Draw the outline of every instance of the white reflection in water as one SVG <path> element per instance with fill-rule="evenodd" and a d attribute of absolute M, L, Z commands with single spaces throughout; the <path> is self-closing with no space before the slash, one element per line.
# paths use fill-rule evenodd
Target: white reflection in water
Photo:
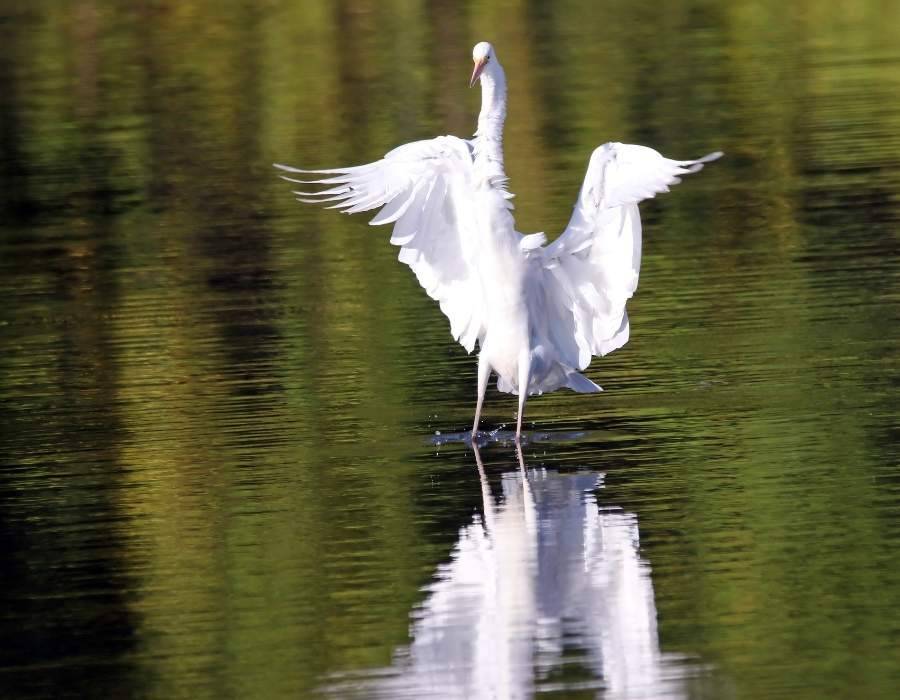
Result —
<path fill-rule="evenodd" d="M 484 515 L 462 528 L 449 562 L 438 567 L 424 603 L 413 613 L 412 644 L 397 651 L 392 667 L 354 683 L 345 676 L 328 689 L 339 694 L 370 697 L 523 698 L 541 691 L 594 688 L 601 698 L 685 698 L 684 657 L 660 653 L 654 596 L 649 567 L 639 556 L 639 530 L 636 516 L 617 507 L 600 506 L 592 492 L 602 485 L 603 474 L 587 473 L 564 475 L 545 470 L 527 470 L 519 452 L 520 469 L 502 475 L 502 498 L 496 504 L 476 448 L 476 456 L 484 500 Z"/>

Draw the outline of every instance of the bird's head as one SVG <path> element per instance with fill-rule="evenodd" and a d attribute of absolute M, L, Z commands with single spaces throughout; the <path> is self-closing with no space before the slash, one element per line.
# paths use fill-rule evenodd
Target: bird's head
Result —
<path fill-rule="evenodd" d="M 475 82 L 479 79 L 482 73 L 491 60 L 496 60 L 494 57 L 494 49 L 490 43 L 486 42 L 480 42 L 473 47 L 473 55 L 474 67 L 470 82 L 470 87 L 474 86 Z"/>

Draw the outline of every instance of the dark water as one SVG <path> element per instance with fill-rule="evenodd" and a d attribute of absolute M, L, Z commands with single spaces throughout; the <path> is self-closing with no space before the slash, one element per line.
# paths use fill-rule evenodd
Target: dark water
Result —
<path fill-rule="evenodd" d="M 376 2 L 0 1 L 0 463 L 0 697 L 524 697 L 537 692 L 560 698 L 896 698 L 900 689 L 900 496 L 897 423 L 900 191 L 900 4 L 868 0 L 849 3 L 707 2 L 417 3 L 395 0 Z M 466 88 L 472 43 L 493 40 L 510 79 L 507 157 L 520 231 L 557 233 L 566 223 L 592 147 L 608 140 L 641 142 L 680 158 L 723 149 L 728 156 L 645 209 L 645 251 L 640 290 L 631 303 L 632 341 L 587 372 L 607 390 L 596 397 L 559 392 L 529 402 L 524 466 L 502 438 L 482 447 L 483 469 L 456 434 L 468 428 L 473 410 L 475 362 L 451 341 L 445 319 L 396 259 L 385 229 L 296 204 L 269 167 L 274 160 L 321 166 L 366 162 L 407 140 L 472 130 L 479 96 Z M 485 426 L 509 430 L 516 399 L 490 391 Z"/>

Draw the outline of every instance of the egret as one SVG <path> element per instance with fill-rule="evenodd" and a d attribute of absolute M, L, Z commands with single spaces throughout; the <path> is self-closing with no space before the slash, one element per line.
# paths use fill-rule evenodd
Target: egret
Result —
<path fill-rule="evenodd" d="M 399 146 L 376 162 L 352 167 L 310 170 L 275 164 L 284 171 L 300 174 L 304 179 L 282 176 L 289 181 L 318 187 L 295 191 L 300 202 L 322 203 L 348 214 L 382 208 L 369 224 L 393 224 L 391 243 L 400 247 L 399 260 L 409 266 L 428 295 L 438 303 L 450 322 L 451 334 L 470 354 L 478 344 L 477 396 L 472 436 L 477 434 L 484 396 L 491 373 L 497 374 L 497 390 L 518 395 L 516 443 L 520 442 L 526 396 L 565 388 L 584 393 L 599 392 L 602 388 L 582 374 L 594 355 L 601 356 L 620 348 L 629 339 L 629 323 L 625 306 L 637 287 L 641 255 L 641 224 L 637 203 L 669 189 L 682 175 L 696 172 L 722 154 L 718 151 L 694 160 L 670 160 L 649 147 L 611 142 L 594 149 L 572 216 L 564 232 L 549 245 L 543 233 L 524 235 L 516 231 L 503 156 L 503 130 L 507 110 L 506 77 L 492 44 L 482 41 L 474 47 L 470 87 L 480 80 L 482 103 L 473 139 L 443 136 Z"/>

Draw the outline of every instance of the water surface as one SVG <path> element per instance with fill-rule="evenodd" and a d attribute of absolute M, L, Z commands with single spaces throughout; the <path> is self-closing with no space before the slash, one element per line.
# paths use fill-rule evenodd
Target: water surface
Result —
<path fill-rule="evenodd" d="M 3 697 L 446 697 L 456 694 L 628 698 L 894 698 L 900 685 L 900 501 L 897 436 L 900 174 L 900 15 L 897 3 L 682 2 L 643 8 L 624 2 L 501 3 L 321 2 L 39 2 L 0 2 L 0 344 L 0 535 L 3 544 L 0 685 Z M 475 361 L 451 341 L 444 318 L 396 258 L 385 229 L 296 204 L 270 168 L 275 161 L 322 167 L 372 161 L 397 144 L 444 133 L 470 134 L 479 96 L 467 88 L 471 45 L 482 38 L 494 42 L 511 81 L 506 150 L 519 230 L 556 235 L 566 224 L 592 148 L 608 140 L 642 142 L 678 158 L 724 149 L 726 158 L 646 207 L 642 283 L 630 306 L 632 341 L 587 371 L 606 391 L 591 397 L 558 392 L 528 403 L 526 444 L 523 464 L 503 439 L 484 445 L 481 473 L 468 444 L 438 439 L 467 429 L 474 404 Z M 489 391 L 485 427 L 510 429 L 516 399 Z"/>

